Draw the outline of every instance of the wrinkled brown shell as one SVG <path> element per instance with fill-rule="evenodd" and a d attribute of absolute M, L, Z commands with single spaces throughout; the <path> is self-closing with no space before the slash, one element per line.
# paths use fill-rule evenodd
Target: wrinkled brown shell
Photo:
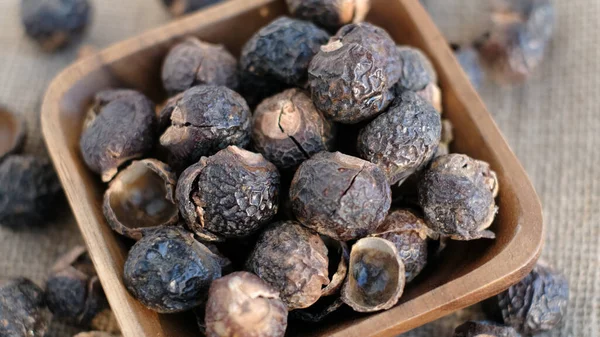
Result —
<path fill-rule="evenodd" d="M 175 198 L 176 176 L 166 164 L 154 159 L 146 159 L 139 161 L 135 161 L 120 172 L 111 182 L 104 195 L 103 210 L 107 221 L 113 230 L 122 235 L 138 240 L 145 234 L 161 227 L 176 224 L 179 218 Z"/>
<path fill-rule="evenodd" d="M 247 272 L 236 272 L 214 281 L 209 291 L 205 317 L 206 331 L 206 337 L 227 337 L 231 336 L 242 337 L 283 337 L 286 331 L 288 311 L 286 306 L 279 297 L 279 293 L 272 287 L 255 275 Z"/>
<path fill-rule="evenodd" d="M 336 295 L 339 291 L 344 282 L 347 275 L 349 258 L 350 250 L 348 246 L 345 242 L 336 241 L 326 237 L 322 237 L 328 249 L 328 253 L 337 255 L 336 257 L 339 261 L 334 274 L 330 276 L 330 283 L 322 289 L 321 297 Z M 329 256 L 329 264 L 331 268 L 332 258 Z"/>
<path fill-rule="evenodd" d="M 424 175 L 419 184 L 419 203 L 423 209 L 427 226 L 440 236 L 447 236 L 455 240 L 472 240 L 482 238 L 495 238 L 495 234 L 488 230 L 494 219 L 497 209 L 494 199 L 498 192 L 498 181 L 496 175 L 485 162 L 472 159 L 465 155 L 451 154 L 436 158 Z"/>
<path fill-rule="evenodd" d="M 299 89 L 290 89 L 265 100 L 258 106 L 253 115 L 252 137 L 255 148 L 268 160 L 280 168 L 290 168 L 298 165 L 318 152 L 329 150 L 332 146 L 333 134 L 332 126 L 314 106 L 309 96 Z"/>
<path fill-rule="evenodd" d="M 408 46 L 398 46 L 399 56 L 399 65 L 401 68 L 401 75 L 396 85 L 397 94 L 406 91 L 412 91 L 417 92 L 425 89 L 428 85 L 437 83 L 437 74 L 429 58 L 419 49 Z"/>
<path fill-rule="evenodd" d="M 498 304 L 505 324 L 512 326 L 518 331 L 526 335 L 531 335 L 551 330 L 560 325 L 566 315 L 569 299 L 569 285 L 565 277 L 549 266 L 541 262 L 534 268 L 531 273 L 519 282 L 497 296 Z"/>
<path fill-rule="evenodd" d="M 521 337 L 512 327 L 504 326 L 495 323 L 482 321 L 483 322 L 479 322 L 469 321 L 457 327 L 455 330 L 453 337 Z"/>
<path fill-rule="evenodd" d="M 231 146 L 210 157 L 204 157 L 196 164 L 191 166 L 182 173 L 177 186 L 176 194 L 180 211 L 189 228 L 204 240 L 214 241 L 220 237 L 244 237 L 256 232 L 261 226 L 269 222 L 277 214 L 280 177 L 275 166 L 269 162 L 261 155 L 244 150 L 234 146 Z"/>
<path fill-rule="evenodd" d="M 182 92 L 194 86 L 202 84 L 226 86 L 236 91 L 239 84 L 238 77 L 237 60 L 226 50 L 224 46 L 212 44 L 202 41 L 194 37 L 188 37 L 187 39 L 173 47 L 166 56 L 162 68 L 162 79 L 164 87 L 171 95 Z"/>
<path fill-rule="evenodd" d="M 407 283 L 413 280 L 423 269 L 427 263 L 428 249 L 428 238 L 431 234 L 431 230 L 426 225 L 424 220 L 413 212 L 405 209 L 398 209 L 390 212 L 383 223 L 379 227 L 376 234 L 371 235 L 385 239 L 393 243 L 397 248 L 399 255 L 405 266 L 406 280 Z"/>
<path fill-rule="evenodd" d="M 30 280 L 23 278 L 0 281 L 0 336 L 15 337 L 27 336 L 28 337 L 45 337 L 50 323 L 50 316 L 44 304 L 44 292 Z"/>
<path fill-rule="evenodd" d="M 290 310 L 306 308 L 315 303 L 321 296 L 323 286 L 327 286 L 330 281 L 328 277 L 328 262 L 327 249 L 319 235 L 293 221 L 274 223 L 262 233 L 246 264 L 246 268 L 253 272 L 280 292 L 280 297 Z"/>
<path fill-rule="evenodd" d="M 119 167 L 131 160 L 142 157 L 153 149 L 156 138 L 156 116 L 154 104 L 144 95 L 135 90 L 106 90 L 97 94 L 93 105 L 84 123 L 82 135 L 80 141 L 80 148 L 84 161 L 91 170 L 101 175 L 102 181 L 108 182 L 116 175 Z"/>
<path fill-rule="evenodd" d="M 19 117 L 8 110 L 0 106 L 0 162 L 7 156 L 11 154 L 20 152 L 24 144 L 26 133 L 26 126 L 24 121 Z"/>
<path fill-rule="evenodd" d="M 375 232 L 376 228 L 384 219 L 391 205 L 391 191 L 383 171 L 377 166 L 364 160 L 339 153 L 321 152 L 303 163 L 296 172 L 290 188 L 290 197 L 294 214 L 303 225 L 338 241 L 346 241 L 363 237 Z"/>
<path fill-rule="evenodd" d="M 288 7 L 290 13 L 294 16 L 304 20 L 310 21 L 331 31 L 334 31 L 347 24 L 362 22 L 370 10 L 371 0 L 286 0 Z"/>
<path fill-rule="evenodd" d="M 371 312 L 389 309 L 397 303 L 403 292 L 405 284 L 405 272 L 403 263 L 395 246 L 392 242 L 381 238 L 369 237 L 358 240 L 353 246 L 350 257 L 348 277 L 342 289 L 341 299 L 356 311 L 361 312 Z"/>

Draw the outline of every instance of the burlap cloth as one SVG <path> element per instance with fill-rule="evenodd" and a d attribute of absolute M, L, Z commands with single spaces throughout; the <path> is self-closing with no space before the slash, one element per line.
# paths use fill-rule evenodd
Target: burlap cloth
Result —
<path fill-rule="evenodd" d="M 563 327 L 548 336 L 579 337 L 600 336 L 600 108 L 598 102 L 600 89 L 600 1 L 594 0 L 557 1 L 557 28 L 553 43 L 543 64 L 527 84 L 519 87 L 503 88 L 488 83 L 479 91 L 512 147 L 528 172 L 542 200 L 547 231 L 543 257 L 567 274 L 571 287 L 571 297 L 568 316 Z M 52 55 L 43 54 L 24 36 L 19 21 L 19 0 L 0 0 L 0 103 L 26 116 L 30 129 L 27 151 L 40 153 L 44 152 L 39 123 L 39 106 L 47 85 L 58 72 L 73 61 L 77 53 L 77 46 Z M 41 284 L 56 257 L 82 241 L 67 206 L 61 219 L 36 232 L 12 232 L 0 227 L 0 277 L 26 276 Z M 165 22 L 170 19 L 157 0 L 95 0 L 94 22 L 84 42 L 101 48 Z M 443 32 L 454 42 L 468 41 L 477 31 L 474 27 L 485 23 L 486 17 L 481 11 L 484 1 L 430 0 L 424 1 Z M 451 336 L 454 327 L 462 320 L 479 317 L 475 307 L 404 334 L 411 337 L 426 337 Z M 62 337 L 71 336 L 76 330 L 53 323 L 51 336 Z"/>

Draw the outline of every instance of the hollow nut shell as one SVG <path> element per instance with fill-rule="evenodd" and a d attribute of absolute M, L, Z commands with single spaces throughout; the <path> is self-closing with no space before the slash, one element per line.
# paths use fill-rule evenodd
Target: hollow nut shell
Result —
<path fill-rule="evenodd" d="M 371 1 L 369 0 L 286 0 L 287 5 L 289 10 L 292 15 L 301 19 L 310 21 L 330 31 L 334 31 L 347 24 L 354 23 L 358 23 L 364 20 L 370 9 Z"/>
<path fill-rule="evenodd" d="M 111 182 L 104 195 L 103 211 L 108 223 L 115 232 L 133 239 L 138 240 L 143 236 L 159 228 L 176 224 L 179 218 L 178 210 L 175 199 L 176 176 L 169 166 L 155 159 L 145 159 L 132 162 L 129 166 L 121 171 Z"/>
<path fill-rule="evenodd" d="M 461 325 L 456 328 L 453 337 L 517 337 L 521 337 L 512 327 L 504 326 L 495 323 L 483 321 L 481 322 L 469 321 Z"/>
<path fill-rule="evenodd" d="M 27 337 L 45 337 L 50 321 L 50 316 L 44 304 L 44 294 L 42 290 L 30 280 L 23 278 L 0 281 L 0 336 L 25 336 L 25 332 Z"/>
<path fill-rule="evenodd" d="M 327 249 L 319 235 L 293 221 L 274 223 L 261 234 L 246 264 L 247 270 L 251 271 L 280 292 L 280 297 L 289 310 L 307 308 L 316 302 L 321 296 L 323 286 L 328 285 L 330 281 L 328 277 L 328 264 Z"/>
<path fill-rule="evenodd" d="M 246 272 L 235 272 L 212 282 L 209 292 L 205 315 L 206 337 L 227 337 L 231 336 L 246 337 L 283 337 L 287 326 L 288 311 L 286 306 L 281 300 L 277 291 L 254 274 Z"/>

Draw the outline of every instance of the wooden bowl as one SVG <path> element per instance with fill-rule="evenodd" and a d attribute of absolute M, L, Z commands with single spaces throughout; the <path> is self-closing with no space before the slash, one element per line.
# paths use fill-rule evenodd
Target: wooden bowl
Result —
<path fill-rule="evenodd" d="M 525 276 L 532 268 L 542 249 L 543 227 L 540 202 L 526 174 L 457 62 L 443 37 L 417 0 L 373 0 L 373 7 L 367 20 L 386 29 L 399 44 L 408 44 L 422 49 L 431 59 L 437 69 L 443 94 L 445 116 L 455 124 L 455 140 L 453 150 L 489 162 L 498 175 L 501 187 L 498 202 L 500 210 L 492 228 L 498 239 L 466 242 L 452 242 L 443 256 L 429 266 L 407 289 L 399 304 L 390 310 L 370 315 L 361 315 L 345 311 L 320 325 L 289 325 L 289 336 L 392 336 L 414 328 L 499 293 Z M 170 46 L 191 34 L 208 41 L 224 44 L 232 53 L 238 53 L 243 45 L 255 31 L 286 11 L 284 0 L 232 0 L 120 43 L 72 65 L 56 78 L 47 91 L 42 110 L 43 132 L 51 155 L 111 305 L 126 337 L 185 337 L 198 336 L 194 318 L 188 315 L 160 315 L 145 308 L 129 295 L 122 282 L 122 269 L 130 242 L 113 233 L 104 218 L 101 208 L 104 186 L 98 177 L 86 168 L 81 158 L 78 144 L 86 108 L 97 91 L 111 87 L 128 87 L 140 90 L 159 103 L 165 98 L 160 79 L 161 63 Z"/>

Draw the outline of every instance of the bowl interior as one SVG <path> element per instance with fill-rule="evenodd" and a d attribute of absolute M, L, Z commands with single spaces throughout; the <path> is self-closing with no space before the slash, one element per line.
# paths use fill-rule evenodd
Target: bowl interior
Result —
<path fill-rule="evenodd" d="M 79 139 L 86 108 L 97 91 L 108 88 L 128 87 L 142 91 L 159 104 L 167 98 L 160 81 L 161 63 L 169 48 L 188 34 L 193 34 L 206 41 L 223 44 L 236 56 L 245 42 L 253 33 L 276 17 L 286 13 L 284 2 L 271 0 L 234 0 L 150 32 L 138 38 L 121 43 L 97 55 L 88 58 L 73 66 L 60 76 L 49 90 L 44 103 L 44 131 L 52 155 L 97 268 L 106 264 L 112 267 L 101 271 L 101 278 L 112 306 L 127 306 L 126 310 L 115 310 L 122 326 L 128 325 L 123 316 L 127 311 L 133 319 L 146 320 L 144 331 L 150 336 L 193 336 L 197 334 L 194 319 L 185 315 L 156 315 L 129 298 L 120 281 L 122 266 L 131 242 L 111 232 L 101 212 L 102 195 L 106 187 L 99 178 L 85 168 L 79 153 Z M 405 325 L 391 321 L 367 334 L 388 335 L 400 332 L 493 295 L 517 280 L 536 259 L 541 244 L 542 222 L 530 224 L 531 246 L 516 263 L 521 269 L 498 268 L 487 276 L 490 280 L 506 279 L 493 284 L 483 292 L 484 284 L 474 283 L 461 292 L 449 293 L 447 286 L 495 260 L 511 245 L 515 245 L 527 210 L 539 219 L 539 209 L 524 210 L 522 193 L 531 187 L 520 167 L 455 61 L 447 44 L 416 0 L 373 0 L 373 7 L 367 20 L 386 29 L 398 44 L 405 44 L 421 48 L 430 56 L 438 71 L 444 104 L 444 116 L 455 124 L 455 139 L 452 150 L 489 162 L 498 175 L 501 189 L 497 201 L 500 210 L 491 228 L 497 235 L 497 240 L 480 240 L 469 242 L 451 242 L 444 254 L 427 266 L 423 273 L 407 287 L 399 306 L 387 312 L 373 315 L 359 315 L 345 309 L 319 325 L 291 324 L 290 335 L 330 334 L 379 316 L 383 319 L 401 320 L 406 313 L 400 308 L 415 311 L 407 302 L 422 311 L 410 313 L 412 318 L 419 318 Z M 450 301 L 475 291 L 479 292 L 478 296 L 444 307 Z M 431 303 L 418 304 L 429 293 Z M 133 333 L 124 328 L 125 337 L 133 337 Z M 435 290 L 444 295 L 435 297 Z M 536 198 L 530 205 L 538 206 Z M 423 24 L 434 29 L 423 29 Z"/>

